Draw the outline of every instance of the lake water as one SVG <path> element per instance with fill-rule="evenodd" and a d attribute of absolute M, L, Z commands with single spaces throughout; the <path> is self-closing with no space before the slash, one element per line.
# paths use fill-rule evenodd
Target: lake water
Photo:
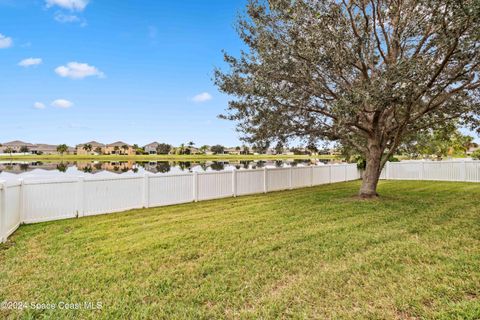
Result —
<path fill-rule="evenodd" d="M 300 160 L 266 160 L 224 161 L 189 162 L 185 161 L 156 161 L 146 162 L 124 161 L 80 161 L 46 162 L 36 161 L 32 162 L 18 161 L 0 161 L 0 179 L 35 178 L 40 177 L 55 178 L 65 176 L 89 176 L 93 175 L 98 176 L 133 175 L 142 174 L 148 172 L 155 174 L 170 174 L 190 172 L 221 171 L 226 171 L 235 169 L 240 170 L 268 167 L 268 168 L 298 166 L 305 166 L 325 164 L 331 162 L 327 160 L 310 159 L 308 160 L 302 159 Z"/>

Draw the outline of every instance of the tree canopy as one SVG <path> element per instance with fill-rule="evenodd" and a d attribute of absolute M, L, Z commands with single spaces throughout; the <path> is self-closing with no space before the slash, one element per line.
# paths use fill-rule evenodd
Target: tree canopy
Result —
<path fill-rule="evenodd" d="M 458 120 L 478 130 L 480 110 L 479 96 L 480 34 L 480 0 L 439 1 L 435 0 L 340 0 L 250 0 L 244 16 L 239 19 L 237 27 L 239 35 L 248 48 L 238 58 L 226 53 L 225 60 L 230 66 L 229 71 L 215 69 L 215 82 L 220 90 L 232 96 L 227 113 L 222 117 L 238 122 L 238 128 L 248 142 L 269 141 L 284 141 L 301 138 L 310 143 L 321 139 L 339 142 L 362 153 L 368 162 L 360 195 L 367 197 L 376 196 L 376 187 L 381 169 L 387 160 L 412 133 L 427 128 L 437 128 L 447 121 Z"/>

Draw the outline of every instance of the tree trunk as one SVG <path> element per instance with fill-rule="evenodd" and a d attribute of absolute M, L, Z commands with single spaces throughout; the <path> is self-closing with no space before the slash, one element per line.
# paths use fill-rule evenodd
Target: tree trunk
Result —
<path fill-rule="evenodd" d="M 362 185 L 360 189 L 359 196 L 366 199 L 371 198 L 375 198 L 379 196 L 376 190 L 381 171 L 381 161 L 383 152 L 377 143 L 373 142 L 369 142 L 368 153 L 364 156 L 366 156 L 366 169 L 363 176 L 363 180 Z"/>

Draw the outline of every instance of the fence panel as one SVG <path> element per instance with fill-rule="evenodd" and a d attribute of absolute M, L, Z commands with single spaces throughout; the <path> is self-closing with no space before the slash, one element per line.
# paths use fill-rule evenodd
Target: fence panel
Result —
<path fill-rule="evenodd" d="M 6 240 L 9 235 L 11 234 L 17 229 L 21 222 L 20 210 L 21 192 L 21 182 L 4 182 L 0 187 L 2 188 L 0 191 L 0 243 Z"/>
<path fill-rule="evenodd" d="M 87 216 L 107 213 L 124 211 L 143 207 L 144 177 L 120 177 L 118 178 L 107 178 L 99 179 L 97 178 L 85 179 L 83 200 L 79 201 L 83 203 L 83 215 Z"/>
<path fill-rule="evenodd" d="M 326 165 L 322 166 L 319 166 L 313 167 L 313 174 L 312 181 L 313 185 L 316 185 L 327 184 L 331 182 L 331 165 Z"/>
<path fill-rule="evenodd" d="M 465 181 L 472 182 L 480 182 L 480 161 L 476 161 L 478 162 L 466 162 L 465 165 Z"/>
<path fill-rule="evenodd" d="M 421 176 L 423 175 L 423 180 L 434 180 L 457 181 L 463 181 L 464 179 L 463 173 L 464 165 L 462 162 L 422 162 L 423 168 L 422 167 L 423 172 Z"/>
<path fill-rule="evenodd" d="M 422 173 L 422 163 L 416 162 L 399 162 L 395 163 L 390 163 L 389 168 L 388 177 L 386 178 L 390 179 L 413 180 L 422 180 L 421 171 Z"/>
<path fill-rule="evenodd" d="M 292 170 L 292 188 L 298 188 L 310 186 L 312 185 L 312 168 L 308 167 L 293 167 Z"/>
<path fill-rule="evenodd" d="M 5 209 L 4 230 L 7 237 L 17 229 L 20 224 L 21 220 L 21 187 L 20 183 L 16 182 L 14 183 L 5 185 L 5 198 L 6 200 L 5 205 Z"/>
<path fill-rule="evenodd" d="M 332 165 L 332 167 L 331 183 L 339 182 L 343 181 L 347 181 L 347 171 L 346 173 L 347 168 L 346 165 Z"/>
<path fill-rule="evenodd" d="M 346 167 L 346 180 L 349 181 L 356 180 L 360 179 L 360 174 L 356 164 L 347 164 Z"/>
<path fill-rule="evenodd" d="M 274 168 L 267 170 L 267 191 L 275 191 L 289 189 L 290 187 L 291 177 L 290 172 L 291 174 L 290 168 Z"/>
<path fill-rule="evenodd" d="M 77 203 L 79 194 L 78 191 L 78 179 L 64 179 L 62 180 L 36 181 L 26 181 L 23 183 L 22 190 L 23 199 L 22 203 L 23 218 L 23 222 L 28 223 L 41 222 L 46 221 L 63 219 L 76 217 L 78 213 Z"/>
<path fill-rule="evenodd" d="M 170 205 L 191 202 L 193 201 L 194 181 L 193 174 L 183 174 L 179 175 L 151 176 L 147 179 L 149 180 L 148 197 L 148 206 L 155 206 Z"/>
<path fill-rule="evenodd" d="M 204 200 L 221 198 L 226 197 L 233 196 L 233 175 L 231 171 L 225 171 L 221 172 L 198 173 L 198 200 Z"/>
<path fill-rule="evenodd" d="M 237 174 L 237 179 L 236 183 L 237 195 L 245 195 L 249 194 L 262 193 L 264 190 L 264 169 L 256 169 L 254 170 L 238 170 L 236 174 Z"/>
<path fill-rule="evenodd" d="M 401 162 L 388 163 L 382 172 L 381 179 L 417 180 L 457 181 L 476 182 L 480 182 L 480 161 L 407 161 Z"/>

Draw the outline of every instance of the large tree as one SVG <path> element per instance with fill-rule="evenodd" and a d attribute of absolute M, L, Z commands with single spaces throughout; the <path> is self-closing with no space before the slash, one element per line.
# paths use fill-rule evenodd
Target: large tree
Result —
<path fill-rule="evenodd" d="M 451 119 L 462 119 L 478 130 L 479 119 L 480 0 L 449 1 L 427 0 L 269 0 L 250 0 L 245 16 L 238 20 L 238 33 L 248 48 L 237 58 L 225 53 L 225 59 L 231 68 L 226 71 L 215 69 L 215 81 L 220 90 L 232 96 L 225 118 L 237 121 L 245 139 L 249 142 L 296 139 L 300 138 L 309 143 L 320 139 L 334 141 L 352 147 L 365 156 L 367 164 L 360 192 L 361 197 L 375 197 L 379 175 L 386 161 L 413 132 L 426 128 L 434 128 Z"/>

